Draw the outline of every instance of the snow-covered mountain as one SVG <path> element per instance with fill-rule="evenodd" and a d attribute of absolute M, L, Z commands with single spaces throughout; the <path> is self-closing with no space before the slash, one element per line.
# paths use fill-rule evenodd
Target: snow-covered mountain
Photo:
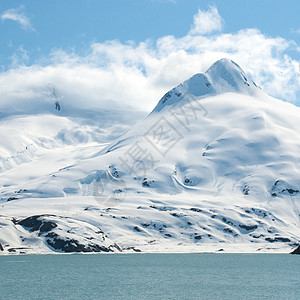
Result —
<path fill-rule="evenodd" d="M 75 119 L 69 116 L 43 115 L 3 118 L 0 125 L 2 131 L 0 189 L 1 196 L 0 209 L 0 253 L 107 252 L 141 251 L 146 252 L 192 252 L 215 251 L 240 252 L 289 252 L 299 244 L 300 230 L 300 109 L 294 105 L 268 96 L 232 61 L 223 59 L 214 64 L 203 74 L 197 74 L 164 95 L 152 112 L 147 118 L 139 121 L 126 133 L 110 144 L 98 132 L 102 132 L 96 124 L 86 124 L 84 120 L 96 119 L 81 117 L 80 122 L 74 125 Z M 18 144 L 26 145 L 24 151 L 15 152 Z"/>

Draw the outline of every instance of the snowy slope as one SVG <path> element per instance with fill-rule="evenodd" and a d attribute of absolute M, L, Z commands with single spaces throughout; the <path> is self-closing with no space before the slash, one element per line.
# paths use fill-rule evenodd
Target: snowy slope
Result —
<path fill-rule="evenodd" d="M 238 252 L 289 252 L 299 243 L 300 229 L 300 168 L 300 109 L 291 104 L 270 97 L 258 88 L 234 62 L 224 59 L 211 66 L 205 74 L 197 74 L 167 93 L 147 118 L 140 121 L 126 133 L 112 143 L 101 143 L 101 137 L 91 138 L 97 125 L 87 128 L 79 126 L 80 136 L 88 136 L 86 143 L 78 142 L 74 136 L 74 121 L 68 117 L 59 117 L 66 128 L 70 126 L 72 134 L 68 143 L 54 116 L 43 116 L 50 122 L 54 117 L 52 129 L 43 136 L 42 121 L 39 116 L 27 124 L 33 124 L 31 139 L 45 142 L 38 151 L 33 150 L 21 163 L 11 157 L 9 167 L 3 167 L 0 176 L 1 209 L 0 218 L 0 242 L 3 249 L 0 253 L 103 252 L 137 251 L 150 252 L 192 252 L 215 251 Z M 26 146 L 28 135 L 15 133 L 15 140 L 23 139 Z M 12 151 L 6 142 L 2 148 L 2 153 Z M 26 123 L 23 118 L 20 127 L 27 128 Z M 10 136 L 2 132 L 4 139 Z M 64 136 L 61 142 L 59 136 Z"/>
<path fill-rule="evenodd" d="M 18 110 L 13 112 L 0 106 L 6 112 L 0 115 L 0 172 L 10 169 L 18 165 L 32 161 L 39 150 L 60 149 L 70 145 L 74 147 L 84 144 L 86 146 L 90 143 L 94 143 L 101 144 L 110 142 L 128 130 L 129 126 L 133 124 L 132 112 L 123 109 L 115 108 L 111 108 L 110 110 L 96 109 L 92 111 L 88 108 L 65 107 L 60 105 L 59 110 L 55 109 L 56 103 L 49 103 L 45 103 L 34 108 L 30 107 L 23 107 L 23 114 Z M 134 117 L 139 118 L 143 117 L 145 113 L 139 112 L 135 112 Z"/>

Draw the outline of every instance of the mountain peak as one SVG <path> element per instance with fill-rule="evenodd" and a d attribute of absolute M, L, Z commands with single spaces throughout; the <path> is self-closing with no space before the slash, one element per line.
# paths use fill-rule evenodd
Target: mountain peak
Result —
<path fill-rule="evenodd" d="M 252 95 L 256 92 L 257 88 L 255 83 L 249 79 L 239 65 L 233 61 L 225 58 L 224 58 L 215 62 L 205 73 L 209 78 L 214 85 L 215 90 L 218 94 L 226 92 L 235 92 Z"/>
<path fill-rule="evenodd" d="M 225 58 L 224 58 L 217 61 L 212 65 L 209 68 L 205 73 L 199 73 L 194 75 L 189 79 L 185 81 L 165 94 L 159 102 L 153 111 L 158 112 L 162 110 L 166 106 L 172 105 L 184 98 L 184 95 L 189 94 L 195 97 L 205 97 L 230 92 L 235 93 L 239 93 L 253 96 L 257 94 L 259 90 L 254 82 L 248 78 L 240 66 L 233 61 Z"/>

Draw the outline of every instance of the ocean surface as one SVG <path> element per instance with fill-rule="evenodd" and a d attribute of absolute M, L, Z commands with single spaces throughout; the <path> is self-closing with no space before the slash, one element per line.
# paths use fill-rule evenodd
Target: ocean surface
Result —
<path fill-rule="evenodd" d="M 244 299 L 300 299 L 300 256 L 284 254 L 104 254 L 96 255 L 35 255 L 13 256 L 0 256 L 0 299 Z"/>

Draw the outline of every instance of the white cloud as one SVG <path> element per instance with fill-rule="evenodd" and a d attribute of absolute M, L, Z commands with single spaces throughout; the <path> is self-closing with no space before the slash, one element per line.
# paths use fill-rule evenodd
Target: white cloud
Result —
<path fill-rule="evenodd" d="M 19 46 L 17 52 L 14 53 L 11 57 L 11 62 L 12 60 L 11 66 L 14 68 L 18 67 L 22 65 L 25 65 L 29 60 L 29 56 L 27 51 L 21 46 Z"/>
<path fill-rule="evenodd" d="M 290 33 L 295 34 L 300 34 L 300 28 L 296 29 L 295 28 L 291 28 L 290 31 Z"/>
<path fill-rule="evenodd" d="M 29 19 L 24 13 L 24 7 L 22 6 L 18 7 L 20 8 L 13 9 L 9 9 L 5 11 L 1 14 L 1 20 L 3 21 L 7 20 L 11 20 L 16 22 L 19 23 L 24 30 L 30 30 L 34 31 L 34 29 Z"/>
<path fill-rule="evenodd" d="M 28 101 L 36 103 L 49 100 L 49 86 L 53 86 L 63 101 L 63 105 L 71 107 L 87 107 L 91 109 L 109 109 L 113 107 L 132 107 L 137 110 L 145 110 L 150 112 L 165 92 L 196 73 L 203 72 L 215 61 L 221 58 L 226 57 L 236 61 L 251 77 L 261 88 L 273 96 L 294 102 L 300 99 L 300 62 L 288 56 L 288 50 L 295 47 L 295 43 L 278 37 L 274 38 L 266 36 L 256 29 L 245 29 L 233 34 L 201 35 L 187 35 L 181 38 L 177 38 L 173 36 L 165 36 L 155 41 L 147 41 L 137 44 L 130 42 L 125 44 L 118 41 L 111 41 L 91 44 L 89 53 L 84 56 L 80 56 L 73 52 L 69 53 L 62 50 L 52 52 L 47 61 L 42 61 L 31 66 L 19 65 L 8 71 L 0 73 L 0 111 L 5 111 L 5 107 L 9 107 L 14 103 L 18 110 L 28 106 Z M 18 55 L 24 54 L 26 60 L 26 52 L 20 50 Z"/>
<path fill-rule="evenodd" d="M 221 17 L 218 12 L 217 8 L 214 6 L 210 6 L 209 10 L 205 11 L 199 9 L 197 14 L 195 15 L 194 16 L 194 21 L 191 29 L 189 33 L 189 34 L 193 35 L 202 34 L 208 34 L 217 31 L 221 31 L 223 27 L 223 21 Z"/>

